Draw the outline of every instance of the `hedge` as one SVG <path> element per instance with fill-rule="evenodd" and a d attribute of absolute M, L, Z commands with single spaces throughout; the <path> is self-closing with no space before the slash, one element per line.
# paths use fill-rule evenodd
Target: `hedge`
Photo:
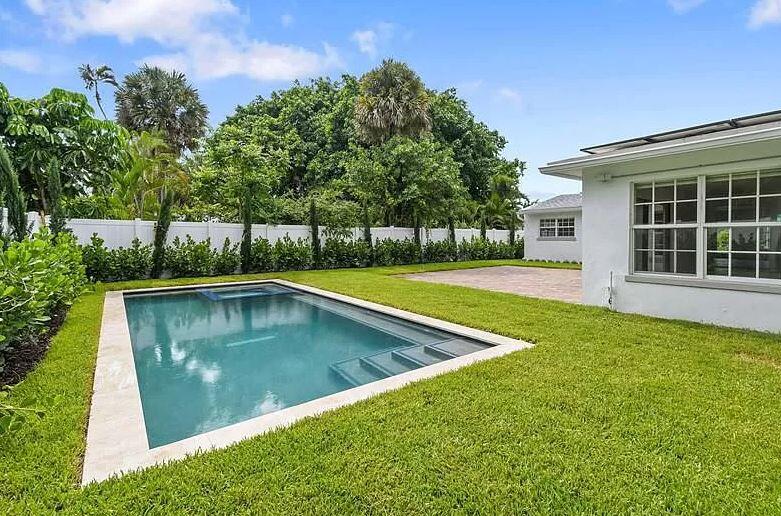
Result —
<path fill-rule="evenodd" d="M 514 245 L 474 237 L 457 243 L 449 240 L 428 242 L 420 247 L 411 239 L 397 240 L 389 239 L 377 240 L 372 247 L 366 241 L 337 238 L 327 238 L 322 246 L 319 268 L 351 268 L 375 265 L 403 265 L 415 263 L 523 258 L 523 239 L 518 239 Z M 238 273 L 241 258 L 238 246 L 226 238 L 220 251 L 213 249 L 210 240 L 196 242 L 189 235 L 183 240 L 177 238 L 165 248 L 164 259 L 165 269 L 170 277 L 195 277 Z M 88 277 L 94 281 L 109 282 L 149 278 L 152 259 L 152 247 L 135 240 L 129 248 L 107 249 L 102 239 L 93 234 L 90 244 L 83 246 L 83 259 Z M 250 272 L 265 272 L 313 269 L 315 265 L 311 243 L 306 239 L 294 240 L 286 236 L 272 244 L 266 238 L 257 238 L 252 242 L 250 256 Z"/>

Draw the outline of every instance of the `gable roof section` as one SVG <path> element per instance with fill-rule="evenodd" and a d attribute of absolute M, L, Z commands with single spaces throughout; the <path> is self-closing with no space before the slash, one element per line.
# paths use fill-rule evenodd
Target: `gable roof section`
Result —
<path fill-rule="evenodd" d="M 538 202 L 531 206 L 522 210 L 523 213 L 543 212 L 566 211 L 570 211 L 579 210 L 582 205 L 582 193 L 570 194 L 559 195 L 547 200 Z"/>

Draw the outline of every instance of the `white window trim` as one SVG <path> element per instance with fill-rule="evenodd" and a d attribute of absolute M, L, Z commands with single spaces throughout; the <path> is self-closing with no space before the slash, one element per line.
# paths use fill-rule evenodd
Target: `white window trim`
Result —
<path fill-rule="evenodd" d="M 538 232 L 537 241 L 577 241 L 576 227 L 577 225 L 575 216 L 566 216 L 560 217 L 549 216 L 545 217 L 540 217 L 538 224 Z M 542 236 L 542 230 L 544 229 L 553 230 L 555 236 Z M 564 236 L 560 235 L 560 230 L 572 228 L 572 235 L 568 235 Z M 543 221 L 552 222 L 552 225 L 543 226 Z M 572 221 L 571 224 L 561 224 L 566 221 Z"/>
<path fill-rule="evenodd" d="M 642 283 L 660 283 L 674 285 L 774 293 L 781 293 L 781 279 L 759 278 L 759 269 L 758 265 L 761 254 L 781 254 L 777 251 L 760 251 L 760 238 L 757 234 L 757 247 L 755 251 L 757 262 L 754 278 L 748 277 L 707 275 L 707 229 L 711 227 L 781 227 L 781 223 L 777 222 L 759 221 L 760 205 L 760 198 L 777 196 L 780 194 L 760 194 L 761 173 L 773 170 L 764 168 L 714 174 L 696 174 L 697 186 L 697 223 L 678 224 L 674 223 L 677 206 L 677 188 L 674 188 L 674 198 L 673 224 L 653 225 L 653 206 L 656 182 L 667 183 L 672 182 L 677 185 L 678 178 L 673 178 L 648 181 L 630 181 L 629 268 L 630 273 L 626 277 L 628 281 Z M 635 229 L 672 229 L 693 227 L 697 228 L 696 265 L 696 274 L 685 274 L 645 271 L 635 271 Z M 737 198 L 756 198 L 756 221 L 738 222 L 705 222 L 706 206 L 706 177 L 729 175 L 729 197 L 712 199 L 728 199 L 728 220 L 731 220 L 732 200 L 732 175 L 744 175 L 752 172 L 756 174 L 757 187 L 756 194 L 752 196 L 741 196 Z M 652 189 L 651 214 L 652 224 L 635 224 L 635 186 L 649 184 Z M 731 263 L 732 245 L 730 228 L 729 267 L 731 273 Z M 692 179 L 690 175 L 682 180 Z"/>

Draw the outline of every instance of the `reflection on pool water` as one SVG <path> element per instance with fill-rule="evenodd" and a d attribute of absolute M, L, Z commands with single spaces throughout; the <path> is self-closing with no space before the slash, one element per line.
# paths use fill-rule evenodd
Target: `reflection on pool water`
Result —
<path fill-rule="evenodd" d="M 246 286 L 125 295 L 125 304 L 149 445 L 153 448 L 420 367 L 489 347 L 483 343 L 359 307 L 272 283 Z"/>

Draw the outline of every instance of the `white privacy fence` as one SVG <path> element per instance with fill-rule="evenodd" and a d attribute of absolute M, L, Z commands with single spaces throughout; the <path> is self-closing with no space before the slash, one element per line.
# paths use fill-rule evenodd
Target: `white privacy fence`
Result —
<path fill-rule="evenodd" d="M 89 243 L 92 235 L 96 234 L 103 239 L 107 248 L 129 247 L 136 237 L 143 244 L 152 244 L 154 237 L 154 221 L 133 220 L 69 219 L 67 226 L 81 244 Z M 213 248 L 221 248 L 226 237 L 233 243 L 240 243 L 244 225 L 235 223 L 203 222 L 171 222 L 166 241 L 170 243 L 177 237 L 183 240 L 188 235 L 198 242 L 209 239 Z M 299 238 L 306 239 L 310 238 L 310 227 L 306 225 L 282 225 L 252 224 L 252 238 L 264 237 L 272 243 L 287 236 L 294 240 Z M 398 227 L 372 227 L 371 232 L 373 241 L 389 238 L 394 240 L 413 239 L 415 229 Z M 446 240 L 449 232 L 444 228 L 424 229 L 421 232 L 421 242 Z M 488 229 L 485 236 L 491 240 L 509 241 L 509 231 L 505 230 Z M 480 236 L 480 229 L 456 229 L 456 241 Z M 351 228 L 347 237 L 357 239 L 363 238 L 363 228 Z M 327 238 L 327 229 L 320 226 L 319 231 L 321 239 Z M 516 231 L 516 237 L 521 238 L 520 233 Z"/>
<path fill-rule="evenodd" d="M 136 237 L 143 244 L 153 244 L 155 221 L 99 219 L 70 219 L 66 225 L 81 244 L 88 244 L 95 233 L 104 240 L 106 247 L 112 249 L 130 246 Z M 196 241 L 210 240 L 215 249 L 221 248 L 226 237 L 233 243 L 241 242 L 243 225 L 236 223 L 204 222 L 171 222 L 166 242 L 171 242 L 177 237 L 183 240 L 188 235 Z M 310 227 L 306 225 L 282 225 L 252 224 L 252 239 L 263 237 L 273 243 L 287 236 L 294 240 L 301 238 L 307 240 L 310 236 Z M 414 229 L 403 227 L 371 227 L 372 241 L 387 239 L 400 240 L 414 238 Z M 421 240 L 424 244 L 428 241 L 440 241 L 448 239 L 448 230 L 444 228 L 422 228 L 421 233 Z M 509 241 L 509 230 L 488 229 L 486 233 L 487 239 L 497 241 Z M 480 235 L 479 229 L 455 229 L 456 241 L 467 240 Z M 33 233 L 43 225 L 40 216 L 37 212 L 27 212 L 27 220 Z M 347 238 L 359 239 L 363 238 L 363 228 L 356 228 L 347 229 Z M 3 230 L 8 227 L 6 208 L 2 208 L 0 223 Z M 322 226 L 318 229 L 320 237 L 324 241 L 328 236 L 328 229 Z M 516 238 L 520 239 L 523 235 L 522 230 L 516 230 Z"/>

